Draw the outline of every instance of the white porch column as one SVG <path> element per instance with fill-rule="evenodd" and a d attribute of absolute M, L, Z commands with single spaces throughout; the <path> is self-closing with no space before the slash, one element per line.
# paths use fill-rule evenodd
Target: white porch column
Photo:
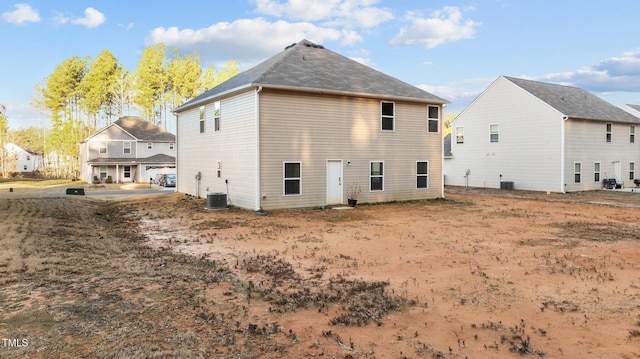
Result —
<path fill-rule="evenodd" d="M 119 179 L 119 164 L 116 164 L 116 168 L 115 183 L 119 183 L 120 182 Z"/>

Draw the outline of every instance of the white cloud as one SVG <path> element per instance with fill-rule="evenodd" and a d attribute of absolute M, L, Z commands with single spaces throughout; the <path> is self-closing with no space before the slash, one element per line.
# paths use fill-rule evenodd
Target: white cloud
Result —
<path fill-rule="evenodd" d="M 392 39 L 390 44 L 397 47 L 402 46 L 423 46 L 428 49 L 433 48 L 448 42 L 454 42 L 465 39 L 471 39 L 475 37 L 477 27 L 481 25 L 480 23 L 463 19 L 462 13 L 458 7 L 445 7 L 441 10 L 434 11 L 429 18 L 424 18 L 421 13 L 413 11 L 407 14 L 407 19 L 411 24 L 407 27 L 402 28 L 397 36 Z"/>
<path fill-rule="evenodd" d="M 104 15 L 94 8 L 90 7 L 85 10 L 85 18 L 78 18 L 71 21 L 74 24 L 84 26 L 88 28 L 93 28 L 98 26 L 104 23 L 106 19 Z"/>
<path fill-rule="evenodd" d="M 59 12 L 55 12 L 55 14 L 53 18 L 53 23 L 57 25 L 62 25 L 66 24 L 69 20 L 70 19 L 63 14 Z"/>
<path fill-rule="evenodd" d="M 23 24 L 27 22 L 40 22 L 40 17 L 37 11 L 31 8 L 30 4 L 17 4 L 13 6 L 17 9 L 12 12 L 6 12 L 2 14 L 2 17 L 6 22 L 18 24 Z"/>
<path fill-rule="evenodd" d="M 233 22 L 222 22 L 214 24 L 206 28 L 196 29 L 180 29 L 176 27 L 165 28 L 159 27 L 151 31 L 146 40 L 146 45 L 153 45 L 162 42 L 169 48 L 178 48 L 184 52 L 198 51 L 206 65 L 211 62 L 225 62 L 232 59 L 238 60 L 243 65 L 253 64 L 283 50 L 285 46 L 305 39 L 322 45 L 326 41 L 339 41 L 351 43 L 361 40 L 357 34 L 319 26 L 306 22 L 289 23 L 284 21 L 270 22 L 261 17 L 255 19 L 240 19 Z"/>
<path fill-rule="evenodd" d="M 611 92 L 640 91 L 640 50 L 635 50 L 637 51 L 624 53 L 622 57 L 613 57 L 605 59 L 594 65 L 584 67 L 572 72 L 553 73 L 531 78 L 541 81 L 579 87 L 589 91 L 598 92 Z"/>
<path fill-rule="evenodd" d="M 135 27 L 135 23 L 131 22 L 127 24 L 118 24 L 118 26 L 122 28 L 126 31 L 128 31 L 134 28 Z"/>
<path fill-rule="evenodd" d="M 336 25 L 350 27 L 370 28 L 376 26 L 381 23 L 393 19 L 393 14 L 388 9 L 372 6 L 378 3 L 378 0 L 288 0 L 283 2 L 276 0 L 256 0 L 256 12 L 264 15 L 280 17 L 284 17 L 288 19 L 317 22 L 326 22 L 327 25 Z"/>

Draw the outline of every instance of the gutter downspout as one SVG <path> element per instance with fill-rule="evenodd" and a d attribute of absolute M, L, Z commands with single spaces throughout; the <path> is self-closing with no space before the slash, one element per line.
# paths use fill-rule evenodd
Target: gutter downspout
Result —
<path fill-rule="evenodd" d="M 258 211 L 261 209 L 261 196 L 260 189 L 261 191 L 260 174 L 261 169 L 260 162 L 260 103 L 259 96 L 262 90 L 262 86 L 260 86 L 256 89 L 255 96 L 255 106 L 256 145 L 256 155 L 255 159 L 256 165 L 255 190 L 255 210 Z"/>
<path fill-rule="evenodd" d="M 567 119 L 568 121 L 568 116 L 562 114 L 561 131 L 561 145 L 560 168 L 560 181 L 561 179 L 560 188 L 560 193 L 565 193 L 565 161 L 566 153 L 565 155 L 566 146 L 565 141 L 566 143 L 566 139 L 565 132 L 566 134 L 565 126 Z"/>

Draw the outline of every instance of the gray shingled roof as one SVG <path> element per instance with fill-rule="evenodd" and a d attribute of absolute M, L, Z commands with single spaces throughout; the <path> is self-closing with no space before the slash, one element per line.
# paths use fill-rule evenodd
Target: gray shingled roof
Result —
<path fill-rule="evenodd" d="M 144 163 L 148 164 L 152 163 L 159 164 L 173 164 L 176 160 L 174 156 L 170 156 L 165 154 L 158 154 L 145 158 L 130 158 L 132 157 L 124 158 L 95 158 L 88 161 L 86 163 L 95 164 L 105 164 Z"/>
<path fill-rule="evenodd" d="M 640 105 L 628 104 L 625 105 L 635 110 L 640 112 Z"/>
<path fill-rule="evenodd" d="M 399 99 L 445 104 L 450 102 L 439 97 L 329 50 L 320 45 L 315 44 L 305 39 L 288 47 L 283 51 L 250 69 L 243 72 L 173 110 L 178 112 L 197 105 L 205 101 L 242 88 L 255 87 L 293 89 L 304 91 L 319 91 L 340 94 Z"/>
<path fill-rule="evenodd" d="M 563 114 L 571 118 L 597 120 L 611 122 L 640 123 L 640 119 L 596 96 L 580 88 L 572 87 L 510 77 L 503 77 L 538 98 Z"/>
<path fill-rule="evenodd" d="M 136 138 L 138 140 L 144 141 L 165 142 L 175 142 L 177 137 L 173 134 L 161 128 L 149 121 L 139 117 L 133 116 L 125 116 L 113 123 L 120 127 Z"/>

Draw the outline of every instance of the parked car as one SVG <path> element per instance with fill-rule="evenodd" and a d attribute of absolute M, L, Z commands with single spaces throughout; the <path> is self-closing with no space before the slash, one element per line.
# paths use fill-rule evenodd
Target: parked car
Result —
<path fill-rule="evenodd" d="M 176 175 L 174 174 L 168 174 L 160 176 L 159 185 L 165 187 L 175 187 L 176 185 Z"/>
<path fill-rule="evenodd" d="M 161 183 L 160 182 L 160 179 L 165 175 L 163 174 L 158 174 L 154 176 L 153 181 L 152 183 L 157 184 Z"/>

